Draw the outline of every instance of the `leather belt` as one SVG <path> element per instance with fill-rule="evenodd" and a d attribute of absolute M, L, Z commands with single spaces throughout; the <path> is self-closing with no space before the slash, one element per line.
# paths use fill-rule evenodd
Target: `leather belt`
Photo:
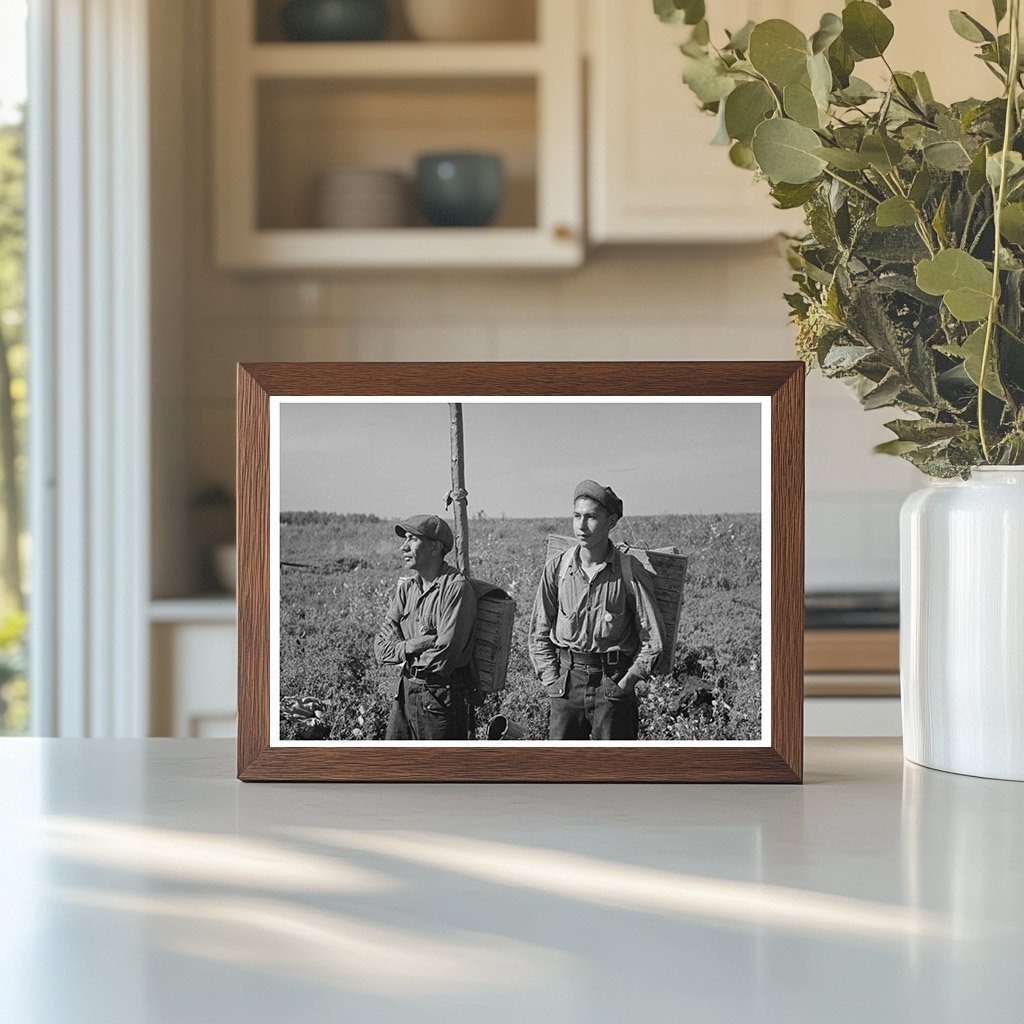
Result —
<path fill-rule="evenodd" d="M 456 669 L 448 676 L 443 676 L 436 672 L 431 670 L 418 667 L 405 666 L 402 673 L 408 678 L 413 678 L 422 681 L 428 681 L 434 679 L 442 681 L 444 685 L 459 685 L 462 680 L 464 667 L 460 667 Z"/>
<path fill-rule="evenodd" d="M 591 669 L 603 671 L 608 668 L 628 667 L 634 657 L 617 649 L 602 653 L 598 652 L 577 652 L 564 648 L 559 648 L 560 665 L 567 660 L 569 665 L 573 667 L 585 667 Z"/>

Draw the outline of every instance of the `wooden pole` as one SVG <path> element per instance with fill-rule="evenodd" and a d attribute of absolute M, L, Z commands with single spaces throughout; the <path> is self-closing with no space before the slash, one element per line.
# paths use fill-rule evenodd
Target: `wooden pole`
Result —
<path fill-rule="evenodd" d="M 470 573 L 469 534 L 467 506 L 467 492 L 465 488 L 465 473 L 462 407 L 461 403 L 450 403 L 451 439 L 451 467 L 452 487 L 450 499 L 454 507 L 456 554 L 456 563 L 459 570 L 468 578 Z"/>

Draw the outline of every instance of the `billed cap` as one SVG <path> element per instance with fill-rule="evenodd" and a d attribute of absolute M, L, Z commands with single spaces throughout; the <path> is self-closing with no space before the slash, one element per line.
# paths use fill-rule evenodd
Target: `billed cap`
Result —
<path fill-rule="evenodd" d="M 580 482 L 575 488 L 573 500 L 574 502 L 581 497 L 587 497 L 601 504 L 606 510 L 620 518 L 623 514 L 623 505 L 622 501 L 612 488 L 603 486 L 592 480 L 587 479 Z"/>
<path fill-rule="evenodd" d="M 438 541 L 442 544 L 445 553 L 449 552 L 454 546 L 454 537 L 451 529 L 445 520 L 435 515 L 425 514 L 411 516 L 395 525 L 395 534 L 401 537 L 410 534 L 422 537 L 426 539 Z"/>

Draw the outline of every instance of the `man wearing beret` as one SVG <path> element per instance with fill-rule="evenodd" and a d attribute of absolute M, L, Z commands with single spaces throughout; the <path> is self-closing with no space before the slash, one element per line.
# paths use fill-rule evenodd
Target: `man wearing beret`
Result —
<path fill-rule="evenodd" d="M 476 617 L 476 595 L 471 583 L 444 559 L 455 543 L 448 522 L 434 515 L 415 515 L 395 525 L 395 532 L 402 540 L 399 552 L 411 574 L 400 578 L 384 622 L 373 644 L 378 663 L 401 666 L 385 738 L 389 740 L 452 740 L 468 738 L 468 705 L 471 683 L 470 667 Z"/>
<path fill-rule="evenodd" d="M 638 713 L 635 689 L 637 682 L 649 677 L 665 643 L 665 631 L 650 575 L 637 560 L 611 543 L 609 534 L 623 514 L 623 504 L 612 488 L 584 479 L 574 490 L 573 527 L 577 545 L 546 563 L 535 600 L 529 632 L 530 660 L 550 700 L 549 740 L 637 740 Z"/>

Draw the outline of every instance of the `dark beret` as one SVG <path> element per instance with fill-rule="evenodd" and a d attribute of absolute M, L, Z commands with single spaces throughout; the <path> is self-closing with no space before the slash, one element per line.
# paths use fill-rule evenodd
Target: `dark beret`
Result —
<path fill-rule="evenodd" d="M 623 514 L 623 504 L 621 500 L 612 488 L 603 486 L 592 480 L 587 479 L 580 482 L 575 488 L 573 502 L 581 497 L 590 498 L 602 505 L 606 510 L 620 518 Z"/>

